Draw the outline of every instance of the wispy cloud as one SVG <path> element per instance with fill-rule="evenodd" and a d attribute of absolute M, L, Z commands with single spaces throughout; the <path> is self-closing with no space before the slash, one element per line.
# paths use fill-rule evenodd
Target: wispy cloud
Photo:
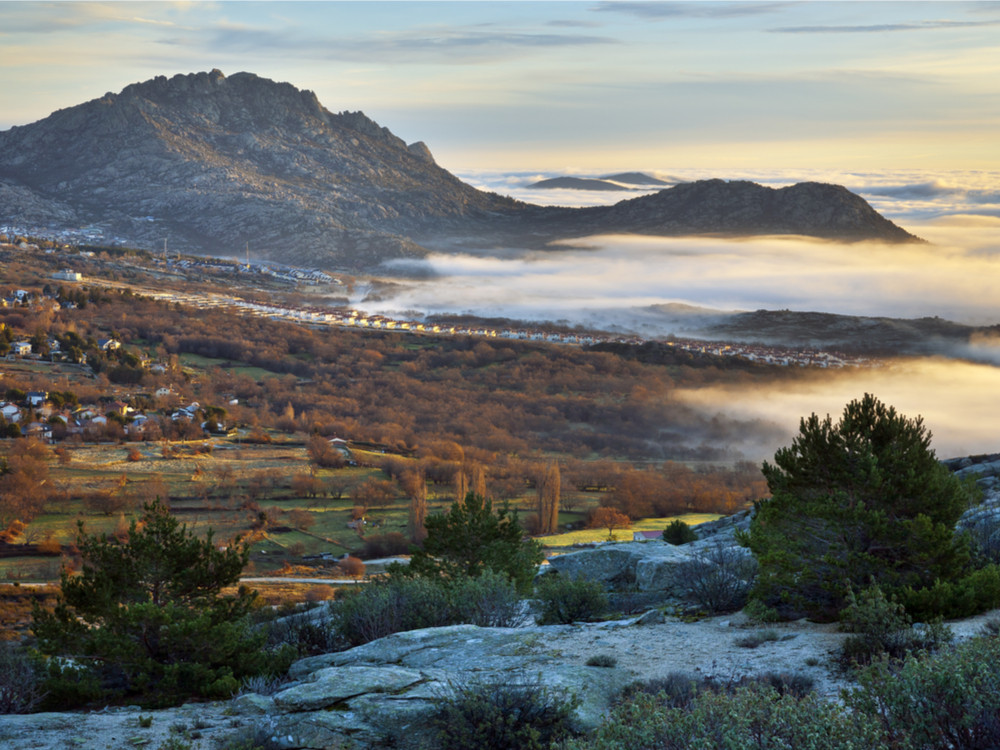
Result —
<path fill-rule="evenodd" d="M 888 23 L 861 25 L 811 25 L 779 27 L 768 29 L 769 32 L 776 33 L 806 34 L 825 33 L 838 34 L 899 32 L 986 27 L 1000 25 L 999 20 L 974 21 L 931 20 L 911 23 Z"/>
<path fill-rule="evenodd" d="M 377 60 L 381 63 L 396 61 L 444 62 L 454 63 L 456 57 L 487 58 L 505 57 L 532 49 L 579 47 L 616 44 L 616 40 L 607 36 L 573 33 L 544 33 L 485 26 L 431 26 L 401 31 L 345 37 L 306 34 L 295 28 L 269 29 L 240 24 L 219 24 L 208 30 L 208 43 L 222 53 L 244 53 L 250 51 L 279 51 L 292 50 L 321 59 L 363 62 Z M 176 44 L 195 42 L 191 39 L 178 37 L 170 41 Z"/>
<path fill-rule="evenodd" d="M 693 18 L 727 18 L 760 15 L 780 11 L 794 4 L 789 2 L 635 2 L 611 0 L 599 3 L 591 9 L 598 12 L 611 12 L 628 14 L 647 20 L 684 17 Z"/>

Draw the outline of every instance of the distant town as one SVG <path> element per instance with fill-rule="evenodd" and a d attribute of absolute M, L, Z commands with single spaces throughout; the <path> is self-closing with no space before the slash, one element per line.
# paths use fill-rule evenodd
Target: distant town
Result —
<path fill-rule="evenodd" d="M 746 343 L 670 337 L 650 339 L 637 336 L 591 331 L 552 330 L 551 326 L 524 326 L 495 328 L 477 325 L 454 325 L 396 318 L 341 306 L 320 307 L 304 305 L 298 306 L 264 303 L 222 293 L 148 288 L 142 285 L 99 277 L 85 277 L 70 266 L 51 274 L 54 280 L 74 282 L 117 288 L 127 287 L 148 297 L 203 308 L 221 308 L 252 315 L 295 322 L 317 327 L 338 326 L 419 334 L 470 336 L 585 346 L 608 343 L 642 344 L 654 341 L 690 352 L 723 357 L 734 357 L 770 365 L 829 368 L 872 367 L 881 364 L 876 358 L 837 351 Z M 342 279 L 317 269 L 307 269 L 267 262 L 170 254 L 165 247 L 163 252 L 138 251 L 144 261 L 139 270 L 175 274 L 195 272 L 201 275 L 232 274 L 270 279 L 295 285 L 343 287 Z M 85 241 L 116 242 L 97 226 L 55 231 L 36 228 L 0 226 L 0 242 L 6 237 L 10 245 L 22 251 L 55 254 L 71 265 L 73 258 L 92 259 L 96 253 L 70 243 Z M 135 265 L 134 260 L 125 256 L 116 261 L 123 267 Z M 38 236 L 47 237 L 40 245 Z"/>

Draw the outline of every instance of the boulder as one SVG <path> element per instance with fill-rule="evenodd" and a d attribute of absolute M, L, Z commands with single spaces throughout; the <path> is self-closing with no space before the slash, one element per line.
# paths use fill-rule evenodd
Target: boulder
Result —
<path fill-rule="evenodd" d="M 306 711 L 322 709 L 335 705 L 356 696 L 374 693 L 398 692 L 426 679 L 420 672 L 390 665 L 377 666 L 354 666 L 328 667 L 308 675 L 299 683 L 274 695 L 273 700 L 277 709 L 286 712 Z"/>
<path fill-rule="evenodd" d="M 400 747 L 418 747 L 426 727 L 425 713 L 457 686 L 476 683 L 535 684 L 577 699 L 572 721 L 581 732 L 597 727 L 617 694 L 632 680 L 628 672 L 614 668 L 587 667 L 563 662 L 560 654 L 548 647 L 548 636 L 576 626 L 508 628 L 482 628 L 469 624 L 398 633 L 343 652 L 302 659 L 294 663 L 289 672 L 296 681 L 270 698 L 243 695 L 234 703 L 234 712 L 255 715 L 272 707 L 266 725 L 273 745 L 288 750 L 318 749 L 343 746 L 370 747 L 389 744 Z M 652 618 L 648 616 L 609 624 L 618 627 L 648 623 Z"/>

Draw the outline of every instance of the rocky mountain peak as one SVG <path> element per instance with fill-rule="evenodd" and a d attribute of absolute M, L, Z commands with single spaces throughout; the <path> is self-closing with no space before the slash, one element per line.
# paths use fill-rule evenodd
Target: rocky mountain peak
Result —
<path fill-rule="evenodd" d="M 43 120 L 0 133 L 0 222 L 17 226 L 78 227 L 99 222 L 110 235 L 135 246 L 159 247 L 167 235 L 173 248 L 215 254 L 241 253 L 248 243 L 256 256 L 288 263 L 368 271 L 386 259 L 422 255 L 429 246 L 446 251 L 473 245 L 527 247 L 586 233 L 629 232 L 664 235 L 717 233 L 754 234 L 779 232 L 848 239 L 915 239 L 877 214 L 863 200 L 836 186 L 803 185 L 777 191 L 757 185 L 713 180 L 684 185 L 613 206 L 588 209 L 541 208 L 477 190 L 438 166 L 424 142 L 409 144 L 359 111 L 329 112 L 313 92 L 244 72 L 227 75 L 217 70 L 158 77 L 54 113 Z"/>

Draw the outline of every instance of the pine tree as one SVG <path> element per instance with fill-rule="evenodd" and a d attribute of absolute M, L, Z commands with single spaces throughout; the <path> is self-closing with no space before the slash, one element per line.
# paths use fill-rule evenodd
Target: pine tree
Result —
<path fill-rule="evenodd" d="M 874 580 L 888 595 L 908 587 L 921 590 L 937 581 L 956 580 L 969 572 L 969 554 L 964 540 L 954 536 L 954 526 L 963 511 L 978 498 L 976 489 L 959 481 L 937 461 L 921 418 L 908 419 L 869 394 L 847 405 L 838 424 L 814 414 L 800 422 L 799 435 L 762 468 L 772 496 L 759 504 L 745 541 L 761 564 L 753 597 L 793 618 L 805 614 L 818 619 L 833 619 L 845 605 L 848 588 L 863 589 Z"/>
<path fill-rule="evenodd" d="M 456 501 L 447 514 L 437 513 L 426 517 L 427 537 L 422 548 L 414 551 L 405 574 L 424 577 L 452 579 L 462 577 L 478 577 L 489 569 L 507 575 L 522 593 L 530 591 L 538 566 L 544 559 L 540 543 L 526 538 L 513 513 L 506 506 L 494 511 L 491 501 L 470 492 L 461 503 Z"/>
<path fill-rule="evenodd" d="M 241 587 L 235 595 L 221 595 L 222 588 L 236 584 L 249 556 L 248 548 L 240 543 L 218 550 L 210 533 L 202 541 L 180 524 L 160 501 L 146 505 L 140 521 L 132 520 L 124 543 L 109 535 L 86 535 L 81 522 L 76 539 L 84 567 L 78 577 L 62 572 L 60 602 L 51 613 L 35 607 L 33 627 L 41 653 L 69 657 L 81 664 L 90 665 L 105 686 L 151 704 L 171 703 L 186 697 L 221 697 L 233 693 L 240 677 L 260 672 L 266 665 L 262 634 L 250 632 L 246 617 L 257 595 Z"/>

